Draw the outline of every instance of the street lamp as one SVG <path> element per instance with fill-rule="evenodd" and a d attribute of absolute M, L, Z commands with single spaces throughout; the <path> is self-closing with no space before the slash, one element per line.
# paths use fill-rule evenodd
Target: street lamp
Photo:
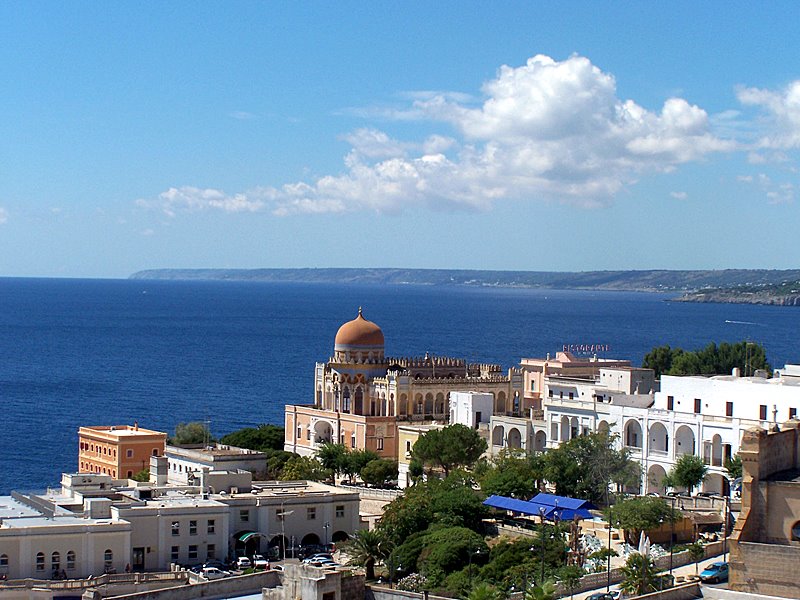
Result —
<path fill-rule="evenodd" d="M 544 507 L 540 507 L 539 511 L 540 519 L 540 526 L 541 548 L 541 559 L 540 564 L 541 570 L 539 586 L 543 585 L 544 581 L 545 548 L 545 511 Z"/>
<path fill-rule="evenodd" d="M 673 495 L 671 498 L 671 514 L 670 547 L 669 573 L 670 577 L 670 581 L 672 581 L 673 563 L 673 549 L 674 541 L 675 533 L 674 535 L 675 513 L 675 498 Z"/>
<path fill-rule="evenodd" d="M 725 515 L 723 537 L 723 562 L 727 562 L 727 541 L 729 530 L 729 516 L 730 512 L 729 507 L 730 493 L 725 496 Z"/>
<path fill-rule="evenodd" d="M 284 502 L 281 502 L 281 509 L 279 515 L 281 523 L 281 540 L 282 558 L 284 562 L 286 559 L 286 548 L 285 525 L 285 516 L 290 515 L 295 511 L 285 511 L 284 506 Z"/>
<path fill-rule="evenodd" d="M 325 531 L 325 535 L 324 540 L 325 540 L 324 544 L 327 552 L 328 540 L 328 531 L 330 527 L 330 523 L 327 521 L 323 523 L 323 528 Z"/>

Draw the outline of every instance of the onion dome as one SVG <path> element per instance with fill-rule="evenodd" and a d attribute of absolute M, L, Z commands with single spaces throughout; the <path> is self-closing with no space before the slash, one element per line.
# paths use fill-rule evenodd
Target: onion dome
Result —
<path fill-rule="evenodd" d="M 342 325 L 337 332 L 335 339 L 335 350 L 357 347 L 375 348 L 384 346 L 384 336 L 380 327 L 374 323 L 365 319 L 363 316 L 361 307 L 360 307 L 356 318 Z"/>

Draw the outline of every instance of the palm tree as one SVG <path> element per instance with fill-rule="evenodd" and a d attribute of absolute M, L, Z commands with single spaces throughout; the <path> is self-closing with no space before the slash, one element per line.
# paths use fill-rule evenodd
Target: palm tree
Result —
<path fill-rule="evenodd" d="M 556 597 L 556 589 L 554 581 L 548 578 L 543 584 L 531 587 L 527 592 L 525 596 L 525 600 L 554 600 Z"/>
<path fill-rule="evenodd" d="M 466 600 L 501 600 L 502 594 L 493 586 L 486 582 L 480 582 L 474 586 L 466 597 Z"/>
<path fill-rule="evenodd" d="M 364 567 L 367 580 L 376 579 L 374 570 L 376 563 L 385 558 L 386 554 L 382 548 L 383 536 L 375 530 L 370 531 L 365 529 L 356 532 L 353 536 L 347 543 L 344 550 L 349 557 L 348 564 L 358 566 Z"/>
<path fill-rule="evenodd" d="M 634 553 L 629 556 L 626 563 L 622 568 L 624 578 L 619 588 L 627 595 L 641 595 L 657 591 L 657 569 L 653 560 L 649 555 L 646 556 L 638 553 Z"/>

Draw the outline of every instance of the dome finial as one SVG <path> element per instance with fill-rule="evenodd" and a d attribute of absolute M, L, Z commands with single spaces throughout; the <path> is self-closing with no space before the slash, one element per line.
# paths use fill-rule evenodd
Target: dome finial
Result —
<path fill-rule="evenodd" d="M 359 306 L 358 311 L 358 316 L 362 316 L 363 318 L 362 312 L 362 308 L 363 307 Z"/>

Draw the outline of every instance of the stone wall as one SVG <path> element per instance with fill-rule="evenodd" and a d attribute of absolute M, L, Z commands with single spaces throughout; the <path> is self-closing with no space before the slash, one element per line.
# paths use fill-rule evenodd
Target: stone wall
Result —
<path fill-rule="evenodd" d="M 749 542 L 739 542 L 736 565 L 731 571 L 730 588 L 738 591 L 790 598 L 800 598 L 800 579 L 797 571 L 800 566 L 800 546 L 790 546 Z"/>
<path fill-rule="evenodd" d="M 276 571 L 262 572 L 216 580 L 198 584 L 166 588 L 159 590 L 112 596 L 107 596 L 111 598 L 129 600 L 192 600 L 198 598 L 204 598 L 209 599 L 230 597 L 260 592 L 265 587 L 275 587 L 280 585 L 280 574 Z"/>

